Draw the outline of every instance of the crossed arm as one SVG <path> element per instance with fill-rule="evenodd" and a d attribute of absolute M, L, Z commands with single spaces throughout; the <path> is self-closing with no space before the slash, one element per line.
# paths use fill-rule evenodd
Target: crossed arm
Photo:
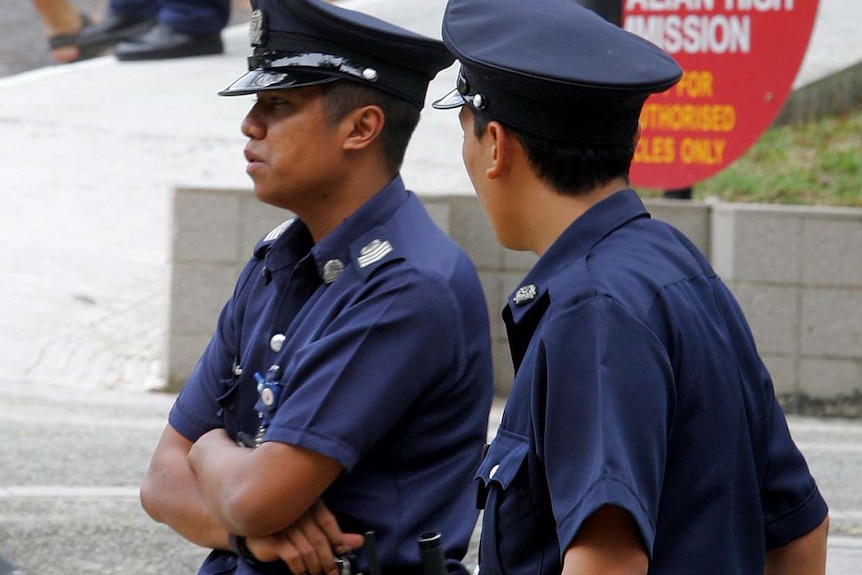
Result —
<path fill-rule="evenodd" d="M 255 449 L 238 447 L 222 429 L 212 430 L 193 444 L 168 424 L 158 444 L 141 488 L 141 501 L 146 512 L 155 520 L 166 524 L 189 541 L 208 548 L 229 550 L 228 533 L 247 536 L 248 547 L 259 561 L 285 560 L 293 572 L 321 573 L 332 568 L 332 549 L 362 546 L 362 536 L 342 533 L 333 517 L 319 501 L 322 493 L 343 470 L 335 461 L 310 451 L 280 443 L 268 442 Z"/>

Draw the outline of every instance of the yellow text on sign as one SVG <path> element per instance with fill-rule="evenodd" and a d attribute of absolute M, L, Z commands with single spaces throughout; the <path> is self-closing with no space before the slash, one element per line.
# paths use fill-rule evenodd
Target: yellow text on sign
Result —
<path fill-rule="evenodd" d="M 642 137 L 639 141 L 635 151 L 634 162 L 642 164 L 672 164 L 676 162 L 686 165 L 721 165 L 723 161 L 727 143 L 725 139 L 687 137 L 677 141 L 674 137 L 660 136 Z"/>
<path fill-rule="evenodd" d="M 638 163 L 651 164 L 673 164 L 676 158 L 676 153 L 675 149 L 676 145 L 675 139 L 671 137 L 641 137 L 635 150 L 634 161 Z"/>
<path fill-rule="evenodd" d="M 685 72 L 682 78 L 674 88 L 675 92 L 677 96 L 692 98 L 706 98 L 713 97 L 713 74 L 709 71 L 697 71 L 693 70 Z"/>
<path fill-rule="evenodd" d="M 679 151 L 680 161 L 684 164 L 717 165 L 722 164 L 725 148 L 726 150 L 726 140 L 722 139 L 700 138 L 685 138 L 681 141 Z"/>

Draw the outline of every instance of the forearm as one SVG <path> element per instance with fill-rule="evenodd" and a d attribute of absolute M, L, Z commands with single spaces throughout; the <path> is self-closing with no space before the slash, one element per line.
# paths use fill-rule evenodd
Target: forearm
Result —
<path fill-rule="evenodd" d="M 264 536 L 273 533 L 276 529 L 265 532 L 250 532 L 239 518 L 238 508 L 246 480 L 244 476 L 250 471 L 248 458 L 252 453 L 251 449 L 238 447 L 225 433 L 220 435 L 212 431 L 194 446 L 188 459 L 191 470 L 195 477 L 201 499 L 205 507 L 218 524 L 223 525 L 234 534 Z"/>
<path fill-rule="evenodd" d="M 766 561 L 764 575 L 824 575 L 826 566 L 827 541 L 829 522 L 828 516 L 819 526 L 807 534 L 793 541 L 788 545 L 768 551 L 766 555 Z"/>
<path fill-rule="evenodd" d="M 649 563 L 637 526 L 627 511 L 617 507 L 607 505 L 602 507 L 586 520 L 564 556 L 562 575 L 646 575 Z"/>
<path fill-rule="evenodd" d="M 154 520 L 166 524 L 179 534 L 188 540 L 203 547 L 211 548 L 228 549 L 227 530 L 209 510 L 198 486 L 197 479 L 189 464 L 187 455 L 191 444 L 168 426 L 164 434 L 142 483 L 140 496 L 143 508 Z"/>
<path fill-rule="evenodd" d="M 299 519 L 321 496 L 342 470 L 336 462 L 316 453 L 297 447 L 275 442 L 267 442 L 254 449 L 240 448 L 221 430 L 215 430 L 204 435 L 193 445 L 189 454 L 189 461 L 206 505 L 216 519 L 234 533 L 249 536 L 263 536 L 278 532 Z"/>

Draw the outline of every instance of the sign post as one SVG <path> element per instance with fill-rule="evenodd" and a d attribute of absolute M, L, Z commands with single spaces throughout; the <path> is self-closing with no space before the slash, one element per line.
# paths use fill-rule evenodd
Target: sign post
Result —
<path fill-rule="evenodd" d="M 641 117 L 642 132 L 631 170 L 631 181 L 637 186 L 660 189 L 684 189 L 715 174 L 743 154 L 772 123 L 789 94 L 806 50 L 817 11 L 818 0 L 623 0 L 622 27 L 653 42 L 674 57 L 684 70 L 683 79 L 667 92 L 651 96 L 646 102 Z M 621 0 L 607 0 L 610 5 Z"/>

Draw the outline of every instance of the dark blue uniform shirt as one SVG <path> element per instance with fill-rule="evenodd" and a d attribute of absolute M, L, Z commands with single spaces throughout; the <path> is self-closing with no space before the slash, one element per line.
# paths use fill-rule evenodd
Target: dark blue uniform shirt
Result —
<path fill-rule="evenodd" d="M 441 531 L 448 558 L 462 558 L 477 517 L 472 483 L 485 439 L 492 391 L 492 375 L 487 308 L 475 270 L 465 254 L 432 222 L 420 202 L 397 178 L 315 246 L 303 222 L 290 221 L 259 243 L 221 314 L 215 334 L 169 415 L 170 424 L 192 442 L 212 428 L 225 427 L 234 439 L 239 430 L 254 436 L 259 427 L 257 378 L 279 380 L 277 410 L 266 412 L 270 424 L 262 440 L 298 445 L 333 459 L 347 470 L 322 496 L 346 532 L 376 531 L 379 560 L 385 573 L 418 572 L 420 563 L 416 537 L 427 531 Z M 290 573 L 284 564 L 250 566 L 230 552 L 213 551 L 200 573 Z"/>
<path fill-rule="evenodd" d="M 817 527 L 825 517 L 827 510 L 803 458 L 792 441 L 770 379 L 756 351 L 754 341 L 737 303 L 695 247 L 669 225 L 650 219 L 636 193 L 627 189 L 607 198 L 574 222 L 539 260 L 504 309 L 516 374 L 500 428 L 478 473 L 479 485 L 487 490 L 480 558 L 482 575 L 547 575 L 560 573 L 562 557 L 586 518 L 606 503 L 626 509 L 636 521 L 649 554 L 651 574 L 762 575 L 765 549 L 781 546 Z"/>

